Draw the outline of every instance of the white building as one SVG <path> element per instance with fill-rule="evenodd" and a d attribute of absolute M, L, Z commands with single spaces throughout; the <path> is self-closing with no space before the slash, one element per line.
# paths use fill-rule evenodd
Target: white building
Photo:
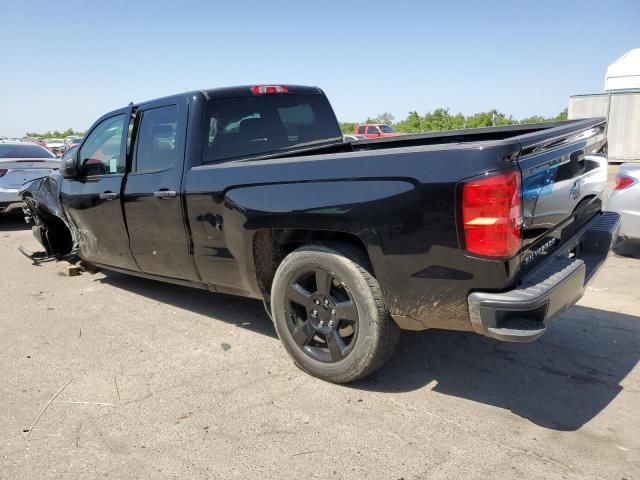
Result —
<path fill-rule="evenodd" d="M 604 93 L 570 96 L 568 110 L 568 119 L 595 117 L 603 117 L 607 118 L 608 159 L 612 162 L 640 162 L 640 47 L 629 51 L 609 65 L 605 78 Z"/>
<path fill-rule="evenodd" d="M 629 51 L 609 65 L 606 74 L 604 88 L 605 92 L 634 89 L 640 89 L 640 47 Z"/>

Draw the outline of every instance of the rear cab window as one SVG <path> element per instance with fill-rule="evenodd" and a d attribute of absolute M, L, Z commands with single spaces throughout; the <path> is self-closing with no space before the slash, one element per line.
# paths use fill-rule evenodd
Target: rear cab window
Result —
<path fill-rule="evenodd" d="M 208 103 L 206 108 L 203 162 L 207 163 L 279 152 L 300 147 L 342 142 L 342 136 L 333 112 L 325 96 L 317 94 L 275 94 L 228 98 L 212 98 Z"/>

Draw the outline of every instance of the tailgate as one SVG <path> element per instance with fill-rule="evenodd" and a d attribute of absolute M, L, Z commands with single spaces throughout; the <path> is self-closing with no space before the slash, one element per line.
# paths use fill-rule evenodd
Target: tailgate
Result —
<path fill-rule="evenodd" d="M 60 168 L 60 160 L 56 159 L 4 159 L 0 161 L 0 187 L 10 189 L 19 188 L 26 183 L 32 180 L 46 176 L 54 169 Z"/>
<path fill-rule="evenodd" d="M 522 175 L 523 215 L 523 247 L 521 251 L 522 273 L 530 270 L 546 255 L 555 250 L 591 219 L 602 207 L 601 201 L 607 178 L 607 159 L 602 153 L 606 143 L 605 119 L 588 119 L 538 132 L 520 137 L 522 147 L 518 161 Z"/>

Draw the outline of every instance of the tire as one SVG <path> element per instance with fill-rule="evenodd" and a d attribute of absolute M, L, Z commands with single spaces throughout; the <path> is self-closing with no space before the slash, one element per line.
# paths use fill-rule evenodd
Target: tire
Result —
<path fill-rule="evenodd" d="M 333 383 L 349 383 L 367 376 L 384 364 L 392 354 L 399 339 L 400 329 L 390 316 L 384 303 L 378 282 L 365 267 L 366 262 L 358 251 L 345 245 L 310 245 L 295 250 L 282 261 L 275 274 L 271 294 L 271 310 L 277 333 L 286 350 L 297 366 L 309 374 Z"/>

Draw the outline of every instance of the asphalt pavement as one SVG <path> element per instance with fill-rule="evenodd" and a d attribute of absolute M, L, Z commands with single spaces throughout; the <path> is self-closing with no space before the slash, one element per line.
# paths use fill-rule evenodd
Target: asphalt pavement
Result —
<path fill-rule="evenodd" d="M 2 379 L 0 394 L 0 479 L 70 478 L 165 478 L 284 479 L 288 478 L 447 479 L 457 478 L 640 479 L 640 259 L 612 255 L 577 306 L 554 321 L 543 339 L 531 344 L 506 344 L 468 333 L 433 331 L 404 334 L 392 360 L 374 376 L 350 386 L 336 386 L 308 376 L 295 367 L 281 347 L 271 323 L 259 302 L 104 272 L 68 277 L 61 264 L 50 262 L 36 266 L 18 251 L 20 244 L 37 251 L 38 247 L 29 230 L 17 217 L 0 217 L 0 372 Z"/>

